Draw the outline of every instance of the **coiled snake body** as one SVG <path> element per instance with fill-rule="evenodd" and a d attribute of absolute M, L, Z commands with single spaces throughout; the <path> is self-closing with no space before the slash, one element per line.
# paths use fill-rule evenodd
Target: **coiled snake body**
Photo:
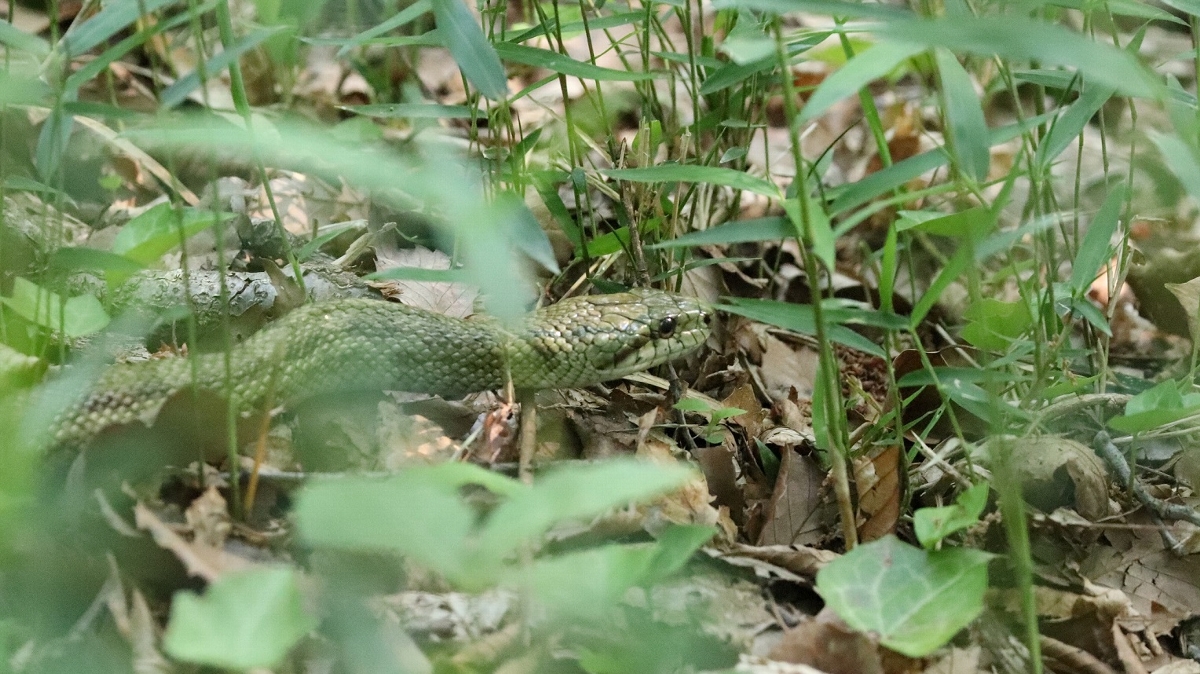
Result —
<path fill-rule="evenodd" d="M 588 385 L 634 373 L 676 358 L 699 346 L 708 336 L 711 311 L 692 298 L 656 290 L 636 290 L 618 294 L 572 298 L 533 313 L 512 327 L 490 319 L 457 319 L 391 303 L 369 300 L 346 300 L 302 306 L 232 350 L 232 381 L 229 393 L 233 409 L 243 412 L 282 403 L 294 403 L 315 395 L 360 390 L 389 390 L 452 395 L 503 388 L 510 380 L 517 389 L 569 388 Z M 165 402 L 193 388 L 220 394 L 227 390 L 223 353 L 195 356 L 194 366 L 186 357 L 112 366 L 76 402 L 60 413 L 52 429 L 56 445 L 83 446 L 109 427 L 152 423 Z"/>

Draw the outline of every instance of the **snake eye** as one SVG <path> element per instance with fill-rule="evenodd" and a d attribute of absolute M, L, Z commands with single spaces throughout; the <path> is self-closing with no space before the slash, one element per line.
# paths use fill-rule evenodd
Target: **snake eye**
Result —
<path fill-rule="evenodd" d="M 664 339 L 669 338 L 674 334 L 676 327 L 676 318 L 673 316 L 667 316 L 660 321 L 656 329 L 658 337 Z"/>

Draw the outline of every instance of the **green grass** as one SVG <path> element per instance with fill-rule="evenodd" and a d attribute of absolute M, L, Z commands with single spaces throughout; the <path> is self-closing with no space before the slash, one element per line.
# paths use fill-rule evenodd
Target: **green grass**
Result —
<path fill-rule="evenodd" d="M 47 205 L 30 247 L 24 234 L 0 239 L 4 307 L 0 319 L 0 375 L 28 386 L 30 362 L 59 361 L 109 320 L 99 300 L 67 282 L 71 272 L 92 271 L 114 284 L 203 230 L 222 235 L 220 208 L 191 198 L 230 169 L 261 185 L 282 168 L 345 184 L 389 212 L 427 215 L 437 241 L 463 268 L 454 278 L 506 291 L 485 296 L 489 312 L 512 317 L 534 297 L 527 257 L 568 283 L 584 275 L 603 288 L 655 279 L 672 288 L 722 250 L 763 283 L 754 297 L 727 297 L 725 310 L 813 336 L 819 361 L 812 402 L 815 442 L 834 479 L 846 547 L 855 544 L 850 463 L 876 443 L 899 444 L 907 431 L 924 436 L 941 420 L 962 443 L 975 439 L 965 424 L 982 419 L 991 434 L 1028 435 L 1039 407 L 1062 393 L 1137 392 L 1138 383 L 1116 377 L 1109 364 L 1112 313 L 1087 299 L 1093 281 L 1111 259 L 1118 261 L 1108 289 L 1115 293 L 1129 266 L 1131 217 L 1177 211 L 1148 191 L 1200 199 L 1200 114 L 1195 95 L 1136 54 L 1146 29 L 1198 20 L 1182 6 L 1183 21 L 1148 3 L 915 3 L 899 6 L 825 0 L 722 0 L 703 7 L 688 0 L 652 5 L 542 3 L 466 5 L 458 0 L 423 0 L 399 10 L 372 3 L 257 3 L 257 21 L 231 13 L 228 1 L 111 3 L 46 40 L 0 24 L 7 64 L 0 84 L 0 191 L 34 193 Z M 887 359 L 891 409 L 865 432 L 849 428 L 835 343 L 886 356 L 931 341 L 935 322 L 977 350 L 970 372 L 943 370 L 921 349 L 922 369 L 903 384 L 936 385 L 942 403 L 906 427 L 901 384 Z M 0 546 L 13 560 L 29 554 L 30 532 L 42 506 L 33 497 L 35 451 L 11 431 L 0 446 L 5 478 L 0 484 Z M 993 467 L 1015 583 L 1025 596 L 1025 637 L 1039 672 L 1032 558 L 1019 480 L 1001 455 Z M 131 223 L 106 251 L 77 251 L 57 213 L 95 204 L 97 184 L 110 202 L 165 196 L 165 205 Z M 857 101 L 862 159 L 878 154 L 879 170 L 840 184 L 832 164 L 841 147 L 802 155 L 802 138 L 847 101 Z M 370 105 L 335 106 L 294 96 L 312 51 L 324 50 L 375 88 Z M 876 107 L 881 91 L 915 87 L 928 151 L 894 157 L 888 143 L 894 111 Z M 820 291 L 807 305 L 763 301 L 781 292 L 778 260 L 747 264 L 787 238 L 800 242 L 793 260 Z M 790 145 L 788 181 L 751 165 L 750 147 L 772 129 L 772 105 L 779 105 Z M 460 67 L 466 100 L 437 100 L 416 78 L 423 59 L 440 59 L 444 48 Z M 826 289 L 836 265 L 856 270 L 876 292 L 872 303 L 845 305 Z M 144 67 L 147 111 L 121 105 L 130 90 L 109 67 L 133 60 Z M 807 63 L 831 64 L 818 86 L 800 86 L 792 70 Z M 21 644 L 55 638 L 18 623 L 2 662 Z M 136 188 L 115 171 L 114 156 L 138 165 L 146 179 Z M 559 270 L 548 230 L 557 230 L 573 253 Z M 220 109 L 204 85 L 226 82 L 232 109 Z M 1099 152 L 1102 175 L 1085 175 L 1079 156 Z M 742 217 L 743 201 L 766 207 L 762 221 Z M 534 103 L 549 90 L 570 98 L 566 104 Z M 358 625 L 364 616 L 347 609 L 330 620 Z M 886 230 L 873 242 L 862 231 L 882 219 Z M 0 430 L 20 427 L 15 411 L 0 418 Z M 299 271 L 298 250 L 285 245 L 286 264 Z M 268 202 L 282 234 L 281 210 L 268 188 Z M 1155 176 L 1136 173 L 1147 162 L 1167 167 Z M 797 11 L 826 19 L 800 27 Z M 532 123 L 513 110 L 541 111 Z M 593 671 L 610 671 L 593 652 Z M 230 425 L 230 463 L 238 452 Z"/>

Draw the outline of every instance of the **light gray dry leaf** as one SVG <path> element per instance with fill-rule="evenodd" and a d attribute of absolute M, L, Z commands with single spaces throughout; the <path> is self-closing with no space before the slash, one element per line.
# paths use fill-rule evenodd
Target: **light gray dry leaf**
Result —
<path fill-rule="evenodd" d="M 201 543 L 193 543 L 188 541 L 139 501 L 135 506 L 135 521 L 138 528 L 149 532 L 158 546 L 173 553 L 184 566 L 189 575 L 201 578 L 208 582 L 213 582 L 224 573 L 250 568 L 253 564 L 245 559 L 231 554 L 220 548 L 213 548 Z"/>
<path fill-rule="evenodd" d="M 926 674 L 978 674 L 993 671 L 989 668 L 983 668 L 980 664 L 982 650 L 981 646 L 972 646 L 964 648 L 951 647 L 941 657 L 936 659 L 931 665 L 924 670 Z"/>
<path fill-rule="evenodd" d="M 658 584 L 648 589 L 639 588 L 626 594 L 625 603 L 632 606 L 651 609 L 655 621 L 675 625 L 697 621 L 705 632 L 741 650 L 749 649 L 759 634 L 777 624 L 776 617 L 763 598 L 762 589 L 757 583 L 724 573 L 704 572 L 675 578 Z"/>
<path fill-rule="evenodd" d="M 763 348 L 761 376 L 768 393 L 774 399 L 786 398 L 790 389 L 794 387 L 802 398 L 811 398 L 817 370 L 817 355 L 813 350 L 806 347 L 794 347 L 765 331 L 761 337 Z"/>
<path fill-rule="evenodd" d="M 215 486 L 211 486 L 190 504 L 185 513 L 186 522 L 192 527 L 195 544 L 202 544 L 218 550 L 222 547 L 232 528 L 226 502 Z"/>
<path fill-rule="evenodd" d="M 1131 615 L 1120 617 L 1119 622 L 1126 630 L 1133 631 L 1147 628 L 1159 635 L 1173 630 L 1181 621 L 1200 615 L 1200 555 L 1179 556 L 1164 549 L 1157 525 L 1140 510 L 1127 518 L 1128 529 L 1108 529 L 1103 535 L 1112 543 L 1112 547 L 1097 547 L 1080 566 L 1079 572 L 1099 587 L 1118 589 L 1130 600 Z"/>
<path fill-rule="evenodd" d="M 435 593 L 411 591 L 380 597 L 375 600 L 376 607 L 406 629 L 410 633 L 425 639 L 467 641 L 497 632 L 511 615 L 517 602 L 517 596 L 508 590 L 490 590 L 478 595 L 471 595 L 460 593 Z"/>
<path fill-rule="evenodd" d="M 465 284 L 455 283 L 396 280 L 388 283 L 399 293 L 396 298 L 406 305 L 454 317 L 463 318 L 474 314 L 474 304 L 478 294 L 478 290 Z M 382 271 L 397 268 L 410 268 L 436 270 L 450 270 L 450 258 L 444 253 L 420 247 L 409 249 L 402 249 L 386 252 L 377 252 L 377 270 Z"/>

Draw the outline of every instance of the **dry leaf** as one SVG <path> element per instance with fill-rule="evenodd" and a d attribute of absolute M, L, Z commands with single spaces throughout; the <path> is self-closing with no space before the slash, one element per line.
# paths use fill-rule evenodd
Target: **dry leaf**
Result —
<path fill-rule="evenodd" d="M 1184 283 L 1168 283 L 1164 286 L 1177 298 L 1187 319 L 1187 327 L 1190 335 L 1195 341 L 1200 325 L 1198 321 L 1198 313 L 1200 313 L 1200 276 Z"/>
<path fill-rule="evenodd" d="M 822 506 L 822 488 L 825 478 L 825 473 L 811 456 L 799 456 L 793 448 L 784 447 L 780 467 L 765 523 L 758 541 L 759 545 L 810 545 L 822 542 L 832 510 Z"/>
<path fill-rule="evenodd" d="M 474 313 L 474 303 L 478 293 L 477 289 L 460 283 L 430 282 L 401 280 L 387 282 L 395 289 L 394 296 L 406 305 L 453 317 L 464 318 Z M 384 253 L 377 252 L 377 270 L 382 271 L 397 268 L 410 268 L 436 270 L 448 270 L 451 266 L 450 258 L 444 253 L 420 247 L 409 249 L 400 249 Z"/>
<path fill-rule="evenodd" d="M 894 533 L 899 519 L 902 486 L 901 451 L 899 446 L 893 445 L 876 449 L 870 457 L 860 457 L 854 460 L 854 481 L 859 495 L 857 520 L 861 523 L 857 526 L 861 542 L 876 540 L 890 533 Z"/>

